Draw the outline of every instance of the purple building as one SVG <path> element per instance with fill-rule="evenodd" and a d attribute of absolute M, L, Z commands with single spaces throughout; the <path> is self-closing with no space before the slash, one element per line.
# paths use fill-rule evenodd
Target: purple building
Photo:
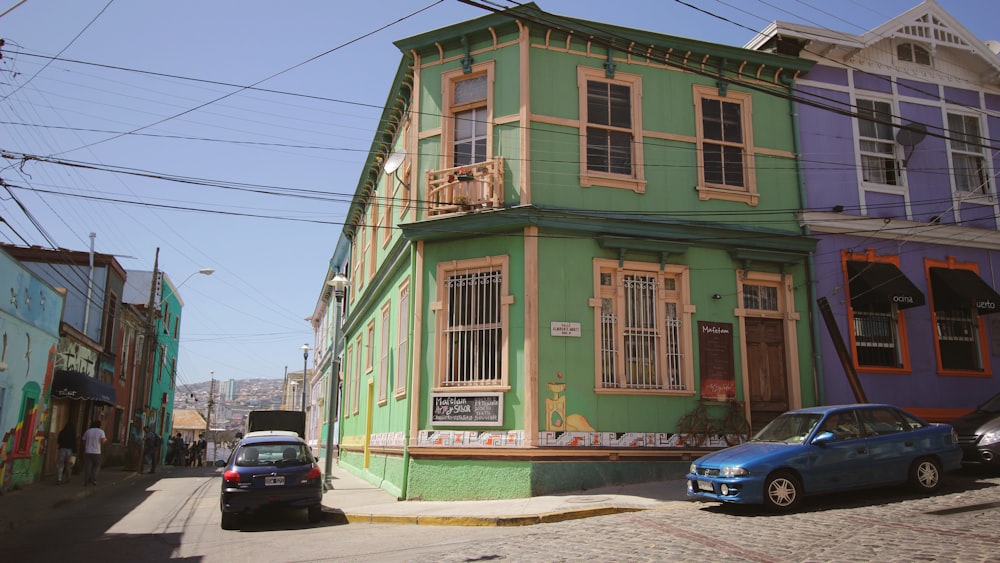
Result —
<path fill-rule="evenodd" d="M 775 21 L 746 47 L 815 60 L 815 66 L 796 81 L 798 149 L 804 205 L 800 221 L 807 233 L 819 239 L 812 266 L 817 378 L 821 381 L 819 402 L 830 404 L 867 400 L 897 404 L 931 420 L 949 420 L 1000 390 L 1000 296 L 995 289 L 1000 278 L 1000 211 L 997 198 L 997 176 L 1000 159 L 1000 43 L 978 39 L 933 0 L 928 0 L 862 35 Z"/>

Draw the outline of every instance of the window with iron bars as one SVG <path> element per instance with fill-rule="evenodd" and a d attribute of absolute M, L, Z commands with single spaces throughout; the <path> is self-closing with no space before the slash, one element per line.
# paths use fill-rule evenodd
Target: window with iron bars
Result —
<path fill-rule="evenodd" d="M 490 258 L 483 261 L 470 261 L 461 266 L 446 270 L 440 278 L 442 300 L 439 304 L 439 350 L 440 356 L 439 385 L 446 387 L 477 387 L 506 385 L 506 306 L 510 301 L 506 296 L 506 256 L 500 259 Z"/>
<path fill-rule="evenodd" d="M 690 383 L 683 370 L 682 321 L 678 314 L 679 296 L 677 281 L 673 276 L 659 272 L 636 271 L 613 268 L 600 268 L 600 329 L 598 333 L 600 354 L 600 386 L 605 389 L 617 389 L 663 391 L 684 391 L 689 389 Z"/>

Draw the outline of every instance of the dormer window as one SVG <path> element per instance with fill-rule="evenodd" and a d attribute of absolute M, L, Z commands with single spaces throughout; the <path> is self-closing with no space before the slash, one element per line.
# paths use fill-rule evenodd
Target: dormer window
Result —
<path fill-rule="evenodd" d="M 897 46 L 897 56 L 900 61 L 905 61 L 927 66 L 931 66 L 931 58 L 929 50 L 919 45 L 912 43 L 905 43 Z"/>

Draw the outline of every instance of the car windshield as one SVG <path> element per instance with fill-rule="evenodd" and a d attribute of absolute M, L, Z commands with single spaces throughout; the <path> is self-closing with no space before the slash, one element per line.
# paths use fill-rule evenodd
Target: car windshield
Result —
<path fill-rule="evenodd" d="M 997 394 L 980 406 L 977 410 L 981 412 L 996 413 L 1000 413 L 1000 394 Z"/>
<path fill-rule="evenodd" d="M 284 442 L 276 442 L 274 443 L 257 443 L 242 447 L 236 458 L 235 465 L 240 466 L 274 466 L 303 465 L 311 463 L 311 458 L 305 445 L 301 444 Z"/>
<path fill-rule="evenodd" d="M 752 441 L 760 442 L 802 443 L 821 419 L 822 414 L 790 413 L 785 413 L 773 420 L 754 436 Z"/>

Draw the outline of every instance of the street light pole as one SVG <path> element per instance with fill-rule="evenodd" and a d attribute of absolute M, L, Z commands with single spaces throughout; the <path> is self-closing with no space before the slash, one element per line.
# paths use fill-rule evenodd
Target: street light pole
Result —
<path fill-rule="evenodd" d="M 311 349 L 308 344 L 304 344 L 299 348 L 303 350 L 303 366 L 304 366 L 303 370 L 302 393 L 301 391 L 302 398 L 302 402 L 301 407 L 304 414 L 306 411 L 306 377 L 307 363 L 309 352 Z"/>
<path fill-rule="evenodd" d="M 340 368 L 339 349 L 342 309 L 342 305 L 346 288 L 349 283 L 347 278 L 342 274 L 338 273 L 333 279 L 326 283 L 334 289 L 335 303 L 330 354 L 331 354 L 331 368 L 329 376 L 327 399 L 328 404 L 326 445 L 324 459 L 325 466 L 324 479 L 324 485 L 327 490 L 332 489 L 332 472 L 335 420 L 337 416 L 337 405 L 339 398 L 339 374 Z"/>

